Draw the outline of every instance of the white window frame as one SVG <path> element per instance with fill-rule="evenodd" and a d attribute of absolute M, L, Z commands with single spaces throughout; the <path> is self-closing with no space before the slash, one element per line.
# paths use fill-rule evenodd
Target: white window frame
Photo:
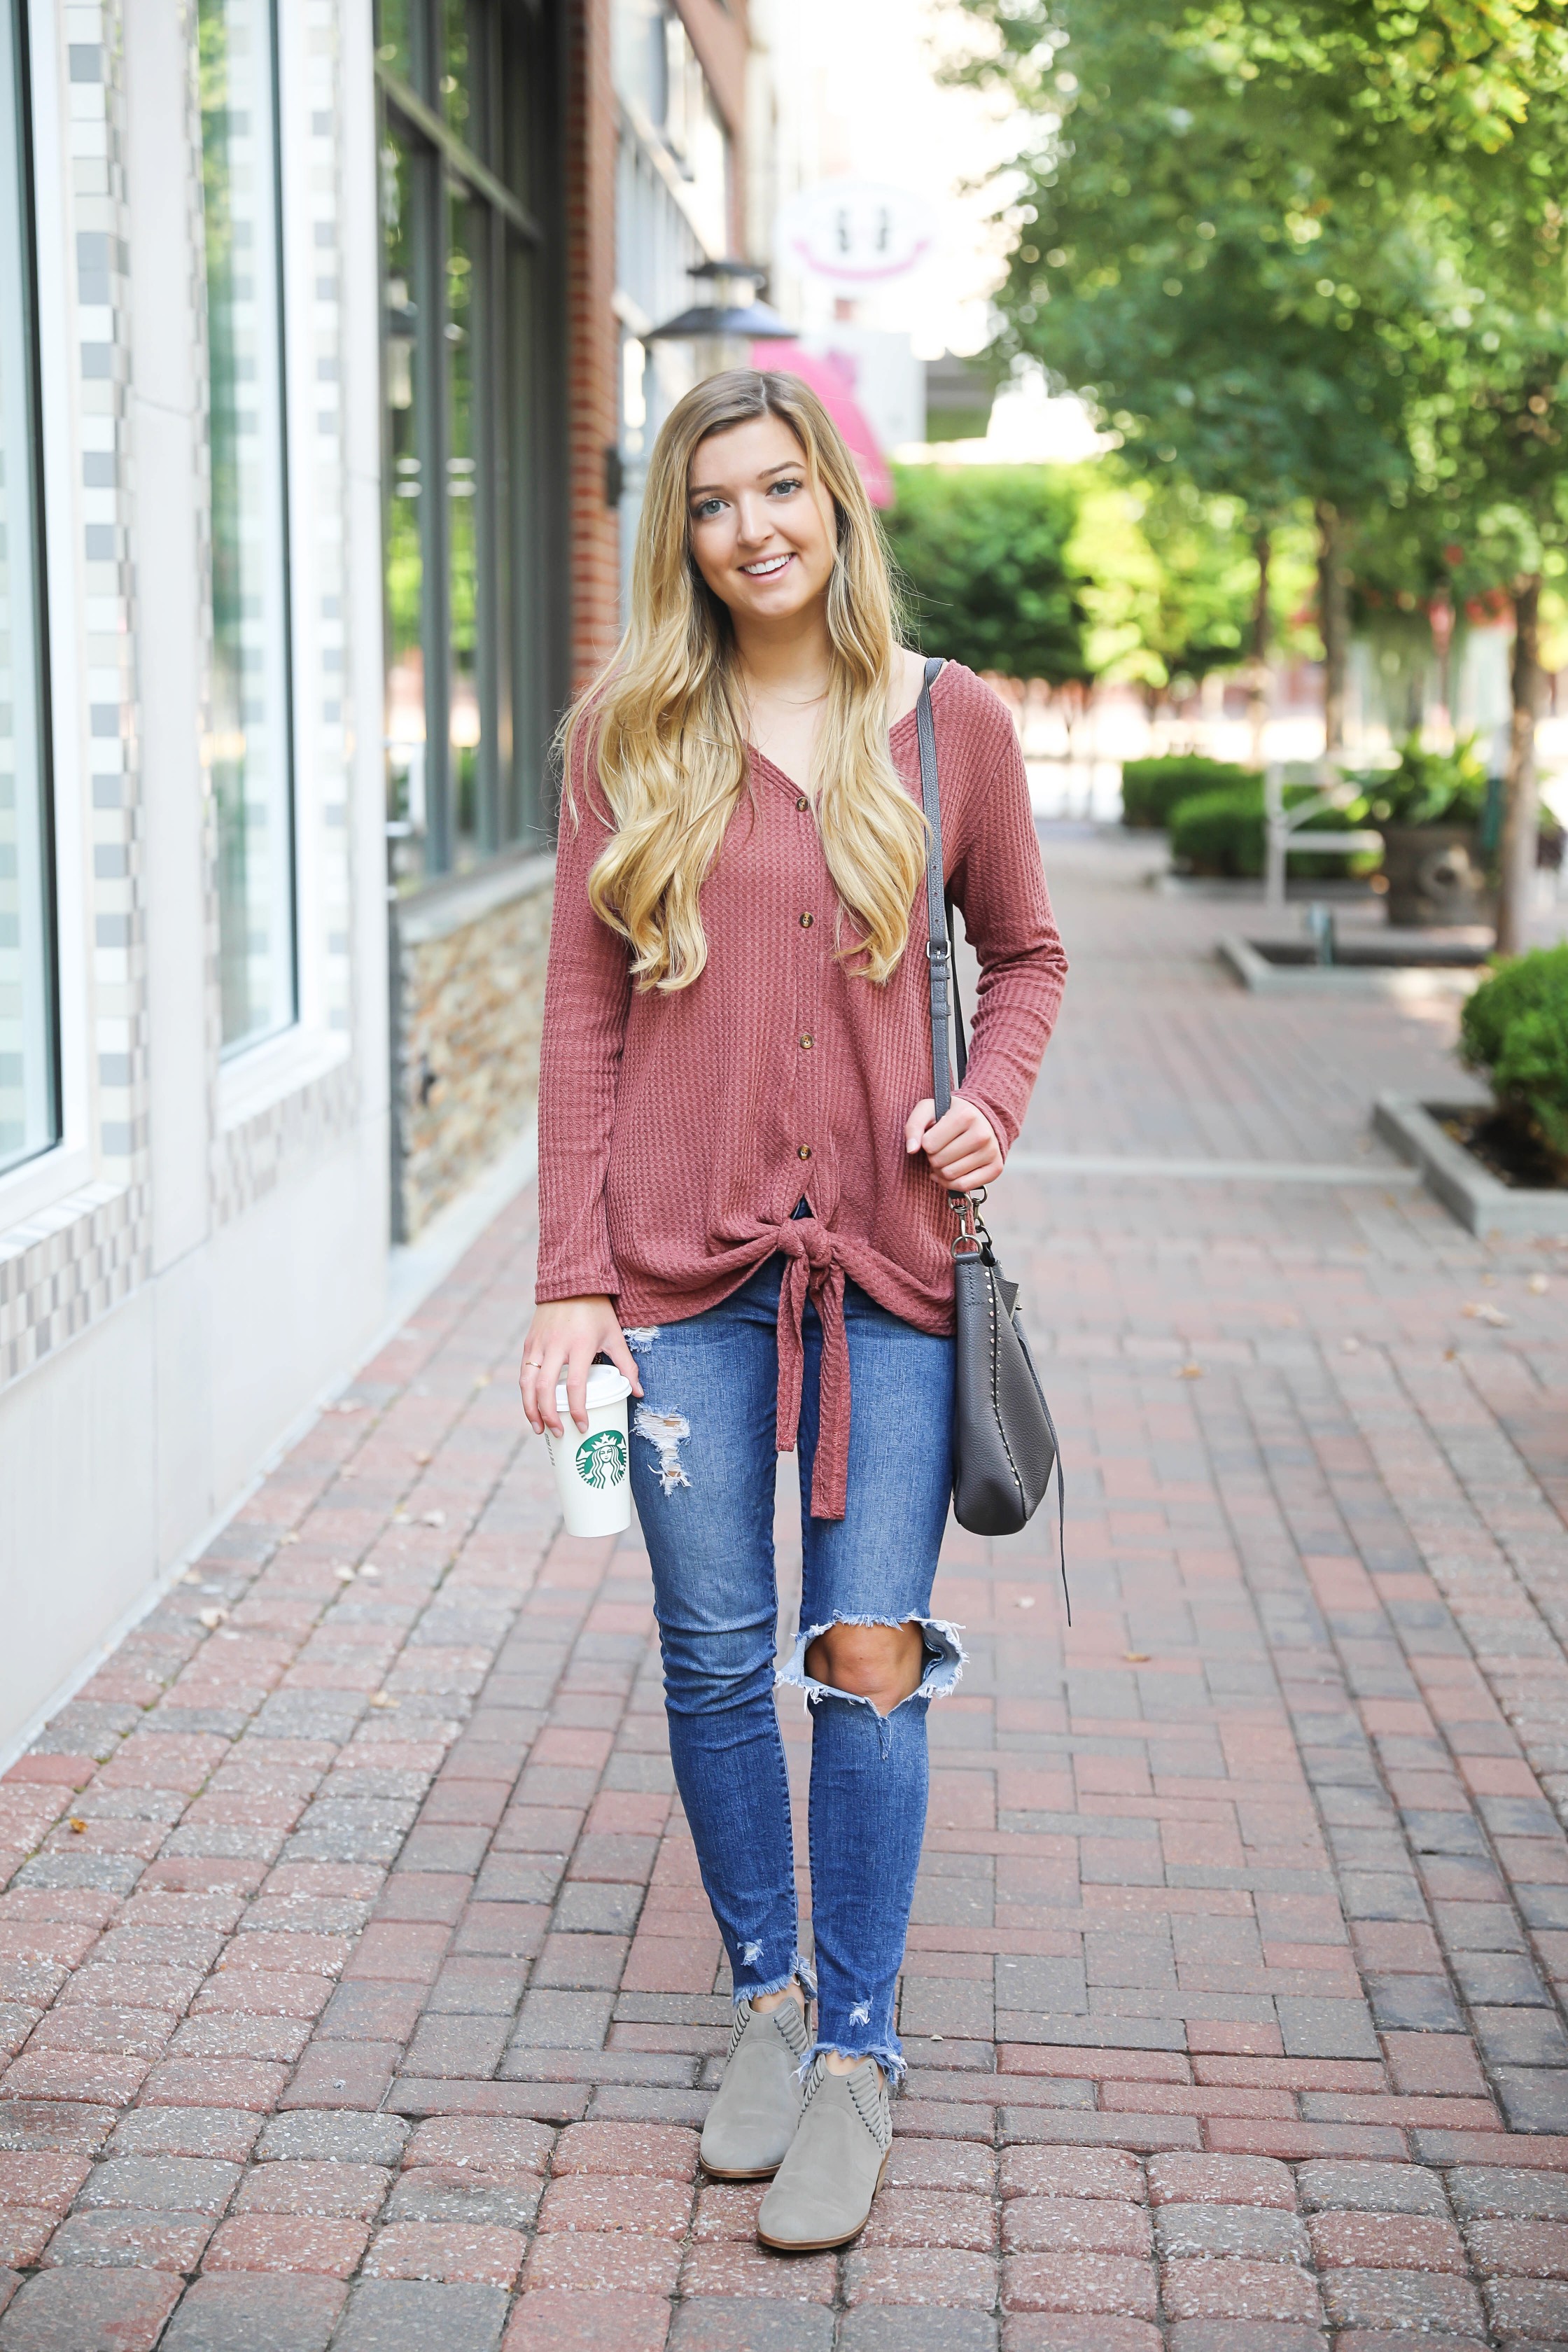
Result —
<path fill-rule="evenodd" d="M 326 1076 L 353 1053 L 352 1033 L 328 1024 L 326 919 L 323 887 L 324 813 L 318 730 L 322 625 L 312 491 L 317 432 L 314 281 L 320 264 L 313 230 L 307 13 L 276 1 L 278 23 L 278 141 L 281 178 L 280 258 L 289 582 L 288 594 L 293 688 L 291 698 L 296 1006 L 294 1022 L 282 1029 L 223 1055 L 216 1077 L 219 1131 L 228 1132 Z"/>
<path fill-rule="evenodd" d="M 284 231 L 282 10 L 278 0 L 249 0 L 251 95 L 269 82 L 264 120 L 247 105 L 250 163 L 228 157 L 235 192 L 248 186 L 253 213 L 250 227 L 256 255 L 250 300 L 258 343 L 253 394 L 261 410 L 258 523 L 264 658 L 272 678 L 263 685 L 248 677 L 243 646 L 238 691 L 243 704 L 259 690 L 265 709 L 261 772 L 244 772 L 240 831 L 246 833 L 258 803 L 268 811 L 260 897 L 252 898 L 256 877 L 247 873 L 239 904 L 226 910 L 222 893 L 223 827 L 218 825 L 219 956 L 226 963 L 227 912 L 248 937 L 264 910 L 268 1006 L 257 1025 L 218 1046 L 223 1066 L 289 1034 L 299 1023 L 298 795 L 295 771 L 299 747 L 292 558 L 294 448 L 290 395 L 292 365 L 287 299 L 288 248 Z M 209 468 L 207 646 L 216 692 L 216 464 Z M 214 342 L 205 226 L 198 256 L 207 364 L 203 396 L 212 447 Z M 267 447 L 270 394 L 266 379 L 273 379 L 279 446 Z M 248 1012 L 257 1016 L 248 949 L 241 950 Z M 274 596 L 279 600 L 285 642 L 280 647 L 273 632 Z M 189 10 L 189 37 L 199 43 L 201 8 Z M 237 95 L 231 81 L 226 89 L 226 110 L 232 118 Z M 289 1010 L 281 1021 L 274 1013 L 286 996 Z M 208 737 L 218 718 L 216 704 L 208 717 Z M 206 122 L 203 116 L 202 139 L 205 180 Z M 250 536 L 238 517 L 241 541 Z"/>
<path fill-rule="evenodd" d="M 70 226 L 69 159 L 61 50 L 65 17 L 47 0 L 25 0 L 27 35 L 41 441 L 39 485 L 43 512 L 42 549 L 48 642 L 44 725 L 50 742 L 55 866 L 55 936 L 60 1137 L 55 1144 L 0 1178 L 0 1234 L 28 1223 L 96 1181 L 93 1039 L 88 976 L 92 919 L 90 900 L 91 831 L 81 652 L 86 624 L 80 552 L 83 543 L 76 281 Z"/>

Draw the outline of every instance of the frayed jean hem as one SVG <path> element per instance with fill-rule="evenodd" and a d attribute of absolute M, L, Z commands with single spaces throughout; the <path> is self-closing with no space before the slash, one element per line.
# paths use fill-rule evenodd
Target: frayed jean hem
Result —
<path fill-rule="evenodd" d="M 733 1985 L 732 1995 L 735 2005 L 784 1991 L 798 1980 L 808 1999 L 816 1999 L 816 1981 L 810 1965 L 797 1953 L 789 1970 L 771 1981 L 744 1985 Z"/>
<path fill-rule="evenodd" d="M 872 2044 L 866 2048 L 850 2049 L 833 2040 L 817 2040 L 810 2045 L 800 2063 L 797 2072 L 801 2083 L 805 2082 L 818 2057 L 836 2056 L 857 2063 L 866 2059 L 875 2060 L 894 2090 L 901 2087 L 908 2071 L 908 2063 L 901 2051 L 889 2045 Z"/>

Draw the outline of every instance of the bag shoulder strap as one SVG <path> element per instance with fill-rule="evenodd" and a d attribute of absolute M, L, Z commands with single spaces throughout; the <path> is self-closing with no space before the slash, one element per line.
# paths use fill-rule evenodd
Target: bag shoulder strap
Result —
<path fill-rule="evenodd" d="M 930 689 L 945 665 L 940 657 L 929 657 L 925 663 L 923 681 L 916 709 L 922 805 L 928 826 L 928 849 L 926 868 L 928 933 L 926 947 L 929 969 L 932 1051 L 933 1097 L 939 1120 L 951 1107 L 950 1016 L 956 1028 L 959 1085 L 963 1084 L 968 1059 L 956 981 L 952 909 L 945 890 L 938 767 Z"/>

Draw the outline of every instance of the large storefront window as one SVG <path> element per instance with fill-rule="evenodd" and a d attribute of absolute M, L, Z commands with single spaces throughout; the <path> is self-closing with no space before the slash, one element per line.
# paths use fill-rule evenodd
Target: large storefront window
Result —
<path fill-rule="evenodd" d="M 0 0 L 0 1172 L 51 1147 L 59 1135 L 41 546 L 37 488 L 38 418 L 26 82 L 20 0 Z"/>
<path fill-rule="evenodd" d="M 548 836 L 545 756 L 552 719 L 552 634 L 564 615 L 548 610 L 556 499 L 541 488 L 555 347 L 546 331 L 546 268 L 542 226 L 552 126 L 548 12 L 497 0 L 381 0 L 376 61 L 382 97 L 386 524 L 387 749 L 395 879 L 405 889 Z"/>
<path fill-rule="evenodd" d="M 273 1034 L 296 1018 L 296 979 L 292 747 L 276 28 L 272 0 L 199 0 L 199 31 L 205 198 L 212 500 L 212 637 L 210 758 L 218 823 L 221 995 L 224 1048 L 230 1051 Z"/>

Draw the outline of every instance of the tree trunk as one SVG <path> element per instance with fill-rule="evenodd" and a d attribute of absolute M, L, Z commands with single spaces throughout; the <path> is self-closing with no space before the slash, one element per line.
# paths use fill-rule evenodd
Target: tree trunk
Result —
<path fill-rule="evenodd" d="M 1526 950 L 1536 866 L 1539 818 L 1536 728 L 1543 695 L 1539 640 L 1540 574 L 1529 574 L 1516 583 L 1514 593 L 1516 632 L 1511 665 L 1511 713 L 1500 851 L 1496 948 L 1500 954 L 1516 955 Z"/>
<path fill-rule="evenodd" d="M 1349 646 L 1349 578 L 1344 562 L 1346 530 L 1340 510 L 1326 499 L 1317 503 L 1319 616 L 1324 652 L 1323 712 L 1325 756 L 1331 757 L 1343 750 L 1345 695 Z"/>
<path fill-rule="evenodd" d="M 1269 603 L 1270 533 L 1265 529 L 1255 533 L 1254 546 L 1258 573 L 1251 632 L 1249 709 L 1252 764 L 1260 769 L 1264 760 L 1264 733 L 1268 709 L 1268 660 L 1271 635 Z"/>

